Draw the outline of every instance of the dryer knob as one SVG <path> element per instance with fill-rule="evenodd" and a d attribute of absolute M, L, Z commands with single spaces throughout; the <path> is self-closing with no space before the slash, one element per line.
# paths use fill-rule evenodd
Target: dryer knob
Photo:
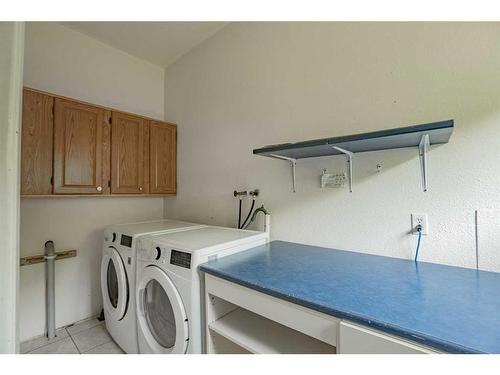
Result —
<path fill-rule="evenodd" d="M 158 260 L 160 259 L 161 255 L 161 249 L 160 247 L 156 247 L 155 250 L 156 250 L 155 259 Z"/>
<path fill-rule="evenodd" d="M 116 240 L 116 234 L 114 231 L 112 234 L 112 242 L 115 242 Z"/>

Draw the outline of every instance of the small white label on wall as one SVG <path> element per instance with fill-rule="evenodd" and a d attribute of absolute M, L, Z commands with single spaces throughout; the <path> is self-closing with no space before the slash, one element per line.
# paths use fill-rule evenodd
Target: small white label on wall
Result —
<path fill-rule="evenodd" d="M 346 174 L 344 173 L 334 173 L 336 174 L 326 172 L 325 168 L 321 176 L 321 188 L 340 188 L 345 187 L 346 178 Z"/>

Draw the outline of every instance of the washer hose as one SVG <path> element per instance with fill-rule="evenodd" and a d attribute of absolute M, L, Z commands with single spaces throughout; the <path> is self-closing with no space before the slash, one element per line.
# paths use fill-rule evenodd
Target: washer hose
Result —
<path fill-rule="evenodd" d="M 242 229 L 247 223 L 247 222 L 251 215 L 253 211 L 255 203 L 255 199 L 252 199 L 252 202 L 251 207 L 249 211 L 247 216 L 244 221 L 239 228 L 240 229 Z"/>

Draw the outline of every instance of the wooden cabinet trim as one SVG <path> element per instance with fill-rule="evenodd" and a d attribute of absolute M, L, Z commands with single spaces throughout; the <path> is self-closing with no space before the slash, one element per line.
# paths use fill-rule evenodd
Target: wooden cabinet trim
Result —
<path fill-rule="evenodd" d="M 55 99 L 59 99 L 81 104 L 86 105 L 105 110 L 113 111 L 132 116 L 136 117 L 140 117 L 146 120 L 152 121 L 156 121 L 173 125 L 177 125 L 177 124 L 169 121 L 161 120 L 143 115 L 130 112 L 116 108 L 101 105 L 89 102 L 60 95 L 33 88 L 24 85 L 24 90 L 42 94 L 53 97 Z"/>
<path fill-rule="evenodd" d="M 103 190 L 102 195 L 107 195 L 111 194 L 111 120 L 112 112 L 109 110 L 105 110 L 104 114 L 103 129 L 103 145 L 102 152 L 103 156 L 102 179 L 102 184 Z"/>

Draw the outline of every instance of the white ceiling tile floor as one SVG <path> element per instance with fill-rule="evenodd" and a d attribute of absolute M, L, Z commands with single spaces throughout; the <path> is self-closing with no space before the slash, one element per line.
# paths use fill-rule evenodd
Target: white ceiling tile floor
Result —
<path fill-rule="evenodd" d="M 40 337 L 21 343 L 21 353 L 32 354 L 124 354 L 120 347 L 113 341 L 106 329 L 104 322 L 101 322 L 96 319 L 90 319 L 56 331 L 56 337 L 50 340 L 45 337 Z"/>

